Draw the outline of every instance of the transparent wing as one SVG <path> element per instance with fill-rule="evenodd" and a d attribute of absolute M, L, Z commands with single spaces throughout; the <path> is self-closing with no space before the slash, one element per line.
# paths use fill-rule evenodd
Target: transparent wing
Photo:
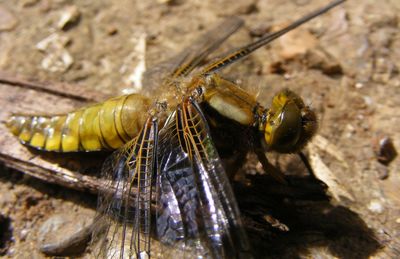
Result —
<path fill-rule="evenodd" d="M 159 155 L 161 159 L 159 163 L 159 171 L 157 179 L 157 234 L 160 241 L 169 246 L 169 251 L 174 250 L 174 258 L 179 255 L 185 258 L 198 258 L 202 257 L 219 258 L 226 258 L 249 257 L 249 247 L 246 235 L 241 222 L 240 215 L 230 184 L 209 134 L 208 126 L 200 110 L 195 102 L 186 101 L 169 118 L 164 128 L 160 131 L 159 146 Z"/>
<path fill-rule="evenodd" d="M 243 21 L 237 17 L 229 17 L 217 26 L 201 35 L 196 41 L 181 52 L 167 61 L 162 62 L 146 71 L 144 77 L 144 86 L 151 91 L 152 90 L 156 90 L 166 80 L 172 80 L 178 77 L 187 75 L 189 73 L 197 66 L 211 53 L 215 50 L 232 34 L 243 25 Z"/>
<path fill-rule="evenodd" d="M 155 157 L 157 133 L 157 123 L 150 118 L 144 126 L 139 136 L 114 153 L 105 163 L 102 172 L 107 184 L 104 192 L 99 194 L 98 207 L 98 213 L 93 233 L 92 249 L 96 258 L 142 258 L 150 255 L 151 204 L 152 180 L 156 168 Z"/>
<path fill-rule="evenodd" d="M 157 124 L 149 119 L 138 137 L 119 150 L 105 163 L 103 171 L 108 185 L 99 198 L 97 221 L 93 234 L 93 248 L 96 258 L 146 258 L 150 256 L 168 258 L 224 258 L 249 257 L 249 245 L 242 225 L 238 208 L 230 185 L 210 136 L 208 126 L 197 104 L 193 101 L 186 101 L 173 112 L 158 135 Z M 152 193 L 155 187 L 155 221 L 151 223 Z M 155 231 L 156 237 L 163 244 L 153 242 L 150 238 L 152 226 Z M 152 178 L 157 173 L 155 184 Z"/>
<path fill-rule="evenodd" d="M 206 66 L 201 73 L 204 75 L 214 73 L 219 70 L 249 55 L 256 50 L 261 47 L 266 45 L 290 31 L 328 11 L 338 5 L 346 1 L 344 0 L 334 0 L 328 4 L 296 20 L 292 23 L 282 29 L 272 33 L 268 33 L 264 35 L 256 41 L 243 46 L 233 50 L 229 52 L 225 55 Z"/>

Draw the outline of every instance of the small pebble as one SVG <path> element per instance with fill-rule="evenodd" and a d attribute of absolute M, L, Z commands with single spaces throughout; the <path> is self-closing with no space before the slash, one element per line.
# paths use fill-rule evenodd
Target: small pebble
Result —
<path fill-rule="evenodd" d="M 31 7 L 35 5 L 40 1 L 38 0 L 22 0 L 21 2 L 21 6 L 24 7 Z"/>
<path fill-rule="evenodd" d="M 0 5 L 0 32 L 3 31 L 8 31 L 13 30 L 16 26 L 18 22 L 17 18 L 7 9 L 4 7 Z"/>
<path fill-rule="evenodd" d="M 289 231 L 289 227 L 286 225 L 282 223 L 278 220 L 269 215 L 265 215 L 264 218 L 271 226 L 280 230 L 280 231 L 285 232 Z"/>
<path fill-rule="evenodd" d="M 59 229 L 64 225 L 67 223 L 68 219 L 62 215 L 54 215 L 46 220 L 41 226 L 39 229 L 38 236 L 39 236 L 39 240 L 45 240 L 48 235 L 52 234 Z"/>
<path fill-rule="evenodd" d="M 110 36 L 112 36 L 118 33 L 118 31 L 117 27 L 113 26 L 109 26 L 107 29 L 107 34 Z"/>
<path fill-rule="evenodd" d="M 20 232 L 20 233 L 19 237 L 21 241 L 25 241 L 29 233 L 29 230 L 27 229 L 22 229 Z"/>
<path fill-rule="evenodd" d="M 174 6 L 179 5 L 183 3 L 183 1 L 179 0 L 157 0 L 157 1 L 159 4 L 163 4 L 171 6 Z"/>
<path fill-rule="evenodd" d="M 355 88 L 358 89 L 360 89 L 364 87 L 364 84 L 360 82 L 358 82 L 355 84 Z"/>
<path fill-rule="evenodd" d="M 53 33 L 47 37 L 36 44 L 36 48 L 43 52 L 47 55 L 42 59 L 41 65 L 43 69 L 52 72 L 63 72 L 67 71 L 74 62 L 73 58 L 67 50 L 65 46 L 67 45 L 70 40 L 68 37 L 55 33 Z"/>
<path fill-rule="evenodd" d="M 298 29 L 287 34 L 281 37 L 279 41 L 281 48 L 279 54 L 283 59 L 288 60 L 295 58 L 296 56 L 305 54 L 311 49 L 315 49 L 318 43 L 318 39 L 312 34 L 308 31 L 304 29 Z"/>
<path fill-rule="evenodd" d="M 387 136 L 383 136 L 376 138 L 373 142 L 373 148 L 377 159 L 380 163 L 384 165 L 388 165 L 395 159 L 397 155 L 397 151 L 395 147 L 391 138 Z"/>
<path fill-rule="evenodd" d="M 80 13 L 79 9 L 75 6 L 70 6 L 63 10 L 63 11 L 57 26 L 59 29 L 66 30 L 70 28 L 70 27 L 78 22 L 80 18 Z"/>
<path fill-rule="evenodd" d="M 244 2 L 246 3 L 240 6 L 236 9 L 235 14 L 247 15 L 258 12 L 259 9 L 256 3 L 254 2 L 249 2 L 251 3 Z"/>
<path fill-rule="evenodd" d="M 251 37 L 260 37 L 266 34 L 266 33 L 270 32 L 271 28 L 271 26 L 267 25 L 259 25 L 259 26 L 252 28 L 251 28 L 249 33 Z"/>
<path fill-rule="evenodd" d="M 369 203 L 368 208 L 371 212 L 379 214 L 382 213 L 384 209 L 383 206 L 380 201 L 376 200 L 373 200 Z"/>

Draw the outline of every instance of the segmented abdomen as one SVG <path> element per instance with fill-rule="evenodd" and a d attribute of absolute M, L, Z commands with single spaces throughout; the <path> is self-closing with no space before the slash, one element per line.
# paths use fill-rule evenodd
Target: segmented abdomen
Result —
<path fill-rule="evenodd" d="M 151 102 L 148 98 L 137 94 L 132 94 L 110 99 L 102 103 L 86 107 L 80 109 L 66 114 L 54 116 L 28 115 L 13 115 L 6 124 L 11 132 L 19 138 L 23 143 L 38 149 L 60 152 L 91 151 L 106 149 L 117 149 L 138 134 L 147 117 Z"/>

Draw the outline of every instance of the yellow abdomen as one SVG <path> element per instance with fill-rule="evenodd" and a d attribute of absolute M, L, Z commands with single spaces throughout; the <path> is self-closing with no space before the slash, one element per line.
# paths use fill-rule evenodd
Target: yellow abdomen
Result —
<path fill-rule="evenodd" d="M 117 149 L 138 134 L 147 117 L 151 103 L 149 99 L 143 96 L 136 94 L 132 94 L 110 99 L 102 103 L 86 107 L 66 114 L 53 116 L 31 115 L 12 115 L 7 124 L 7 126 L 13 134 L 17 136 L 23 143 L 38 149 L 60 152 L 91 151 L 106 149 Z"/>

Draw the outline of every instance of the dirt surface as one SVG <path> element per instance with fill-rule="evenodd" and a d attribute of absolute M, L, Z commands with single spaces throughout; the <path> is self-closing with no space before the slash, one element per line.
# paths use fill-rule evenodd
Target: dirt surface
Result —
<path fill-rule="evenodd" d="M 374 1 L 375 0 L 350 1 L 272 44 L 259 50 L 247 59 L 223 71 L 225 76 L 238 82 L 251 91 L 257 93 L 259 102 L 268 106 L 272 95 L 285 86 L 299 93 L 317 112 L 320 123 L 318 135 L 307 149 L 315 174 L 328 185 L 328 192 L 332 198 L 326 207 L 321 206 L 321 215 L 325 215 L 325 226 L 340 220 L 344 226 L 347 219 L 353 218 L 346 233 L 354 234 L 341 236 L 332 230 L 342 225 L 334 225 L 324 235 L 335 242 L 308 241 L 303 249 L 282 248 L 285 252 L 274 250 L 269 254 L 273 257 L 368 258 L 394 258 L 400 256 L 400 163 L 398 157 L 390 162 L 390 147 L 380 148 L 381 139 L 391 138 L 394 150 L 400 146 L 400 112 L 398 108 L 400 104 L 400 37 L 399 24 L 400 2 L 396 0 Z M 88 1 L 32 0 L 0 1 L 0 69 L 40 80 L 61 81 L 80 85 L 90 91 L 102 91 L 109 95 L 118 95 L 127 89 L 140 89 L 135 73 L 145 61 L 147 68 L 166 59 L 189 44 L 200 34 L 229 15 L 240 15 L 247 24 L 225 44 L 217 53 L 256 39 L 259 35 L 277 28 L 326 3 L 326 1 L 299 0 L 241 1 L 183 1 L 179 0 L 139 1 Z M 0 256 L 12 258 L 44 258 L 38 247 L 58 225 L 86 225 L 94 215 L 95 197 L 48 184 L 3 167 L 0 172 Z M 313 207 L 299 214 L 299 218 L 310 216 L 309 225 L 313 223 Z M 260 170 L 257 163 L 246 167 L 251 171 Z M 277 216 L 279 212 L 273 215 L 291 228 L 297 228 Z M 283 162 L 285 170 L 289 175 L 291 167 Z"/>

